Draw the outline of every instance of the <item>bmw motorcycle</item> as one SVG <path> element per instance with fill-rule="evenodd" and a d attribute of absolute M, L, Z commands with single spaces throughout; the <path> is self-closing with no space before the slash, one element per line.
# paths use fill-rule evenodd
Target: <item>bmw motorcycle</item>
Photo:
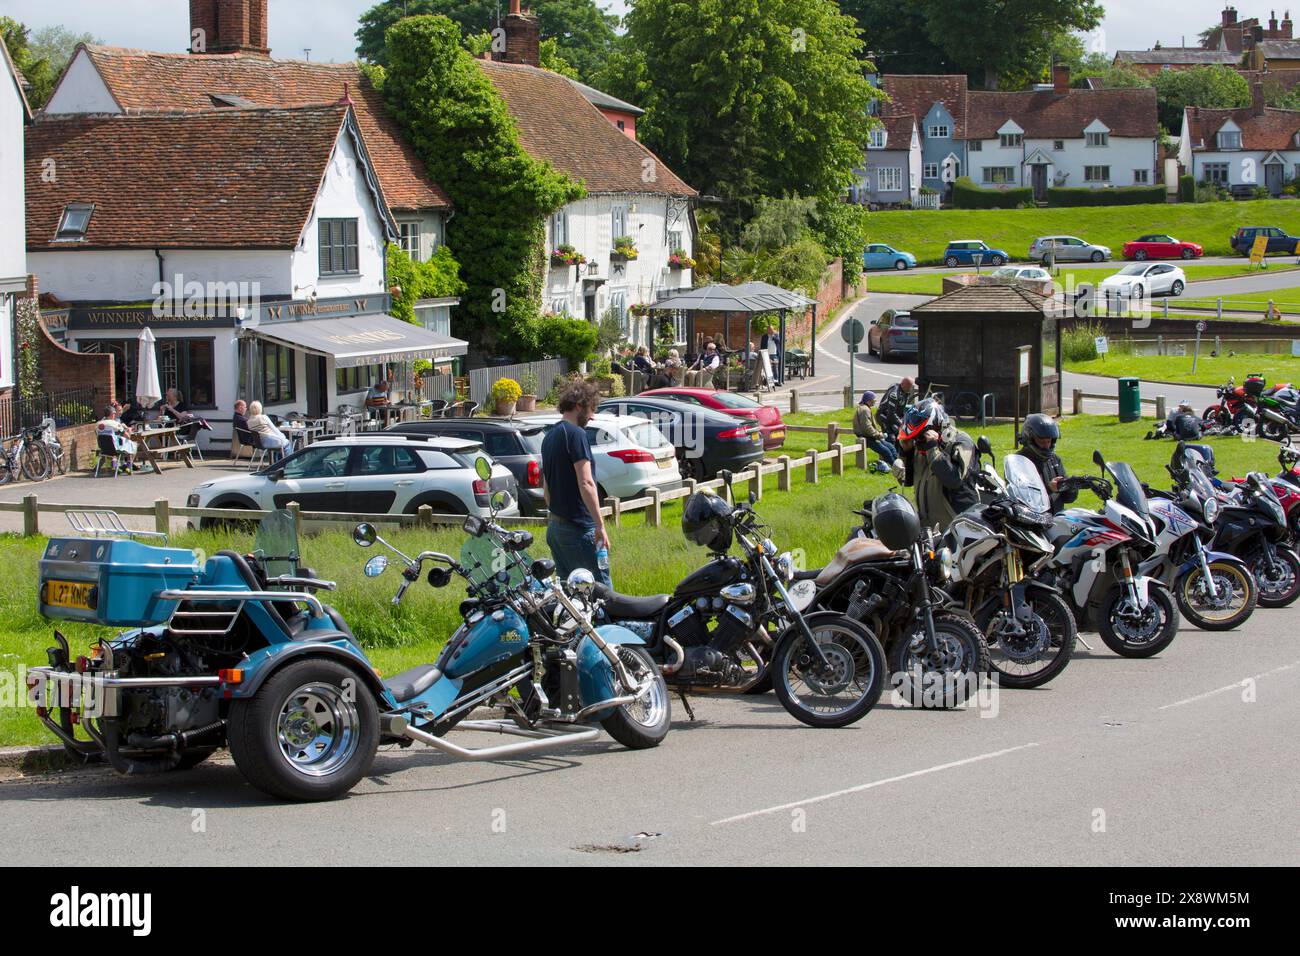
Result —
<path fill-rule="evenodd" d="M 1175 602 L 1164 584 L 1140 572 L 1139 565 L 1156 551 L 1157 530 L 1151 519 L 1144 490 L 1131 466 L 1123 462 L 1107 462 L 1100 451 L 1094 451 L 1093 461 L 1110 477 L 1071 476 L 1064 479 L 1063 488 L 1090 490 L 1104 501 L 1099 513 L 1082 508 L 1066 509 L 1057 515 L 1049 535 L 1057 552 L 1039 571 L 1037 576 L 1056 587 L 1069 605 L 1081 630 L 1097 629 L 1107 646 L 1120 657 L 1141 658 L 1151 657 L 1168 647 L 1176 637 L 1179 617 Z"/>
<path fill-rule="evenodd" d="M 770 686 L 785 709 L 798 720 L 813 727 L 844 727 L 864 717 L 878 701 L 886 682 L 885 653 L 875 635 L 866 627 L 843 614 L 824 610 L 806 614 L 793 603 L 787 589 L 796 575 L 792 555 L 778 550 L 750 500 L 733 506 L 711 492 L 701 492 L 689 499 L 683 513 L 683 529 L 689 539 L 709 547 L 709 562 L 683 580 L 670 594 L 634 598 L 598 585 L 594 591 L 593 619 L 614 624 L 639 636 L 662 671 L 668 686 L 679 692 L 690 714 L 687 692 L 765 692 Z M 698 510 L 709 517 L 698 527 L 687 528 L 687 518 Z M 740 546 L 740 556 L 731 553 L 733 542 Z"/>

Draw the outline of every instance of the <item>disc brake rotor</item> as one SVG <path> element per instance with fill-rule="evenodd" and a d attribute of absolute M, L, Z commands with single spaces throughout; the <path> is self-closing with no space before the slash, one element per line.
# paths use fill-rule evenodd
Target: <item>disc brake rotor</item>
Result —
<path fill-rule="evenodd" d="M 803 668 L 801 676 L 815 693 L 829 696 L 842 692 L 852 680 L 855 672 L 854 660 L 850 650 L 837 643 L 823 643 L 818 645 L 826 659 L 827 663 L 823 665 L 810 656 L 807 665 Z"/>
<path fill-rule="evenodd" d="M 1050 639 L 1050 634 L 1043 619 L 1035 613 L 1030 621 L 1024 624 L 1018 634 L 1011 624 L 1008 613 L 1003 610 L 995 620 L 995 636 L 998 645 L 1006 656 L 1014 661 L 1024 663 L 1036 660 L 1047 646 Z"/>

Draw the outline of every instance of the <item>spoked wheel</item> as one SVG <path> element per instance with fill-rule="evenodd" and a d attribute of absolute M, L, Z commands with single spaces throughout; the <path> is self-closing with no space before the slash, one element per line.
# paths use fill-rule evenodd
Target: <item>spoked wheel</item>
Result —
<path fill-rule="evenodd" d="M 50 475 L 51 467 L 50 455 L 44 445 L 36 443 L 29 442 L 24 445 L 20 457 L 21 470 L 24 477 L 33 482 L 46 480 Z"/>
<path fill-rule="evenodd" d="M 1253 612 L 1258 598 L 1258 587 L 1251 572 L 1229 562 L 1210 562 L 1210 580 L 1214 583 L 1215 595 L 1210 595 L 1205 575 L 1199 567 L 1186 574 L 1178 583 L 1175 594 L 1180 612 L 1192 625 L 1205 630 L 1227 630 L 1243 625 Z"/>
<path fill-rule="evenodd" d="M 1241 410 L 1233 418 L 1233 425 L 1241 435 L 1249 437 L 1255 436 L 1259 429 L 1259 422 L 1254 413 L 1246 410 Z"/>
<path fill-rule="evenodd" d="M 998 673 L 1001 686 L 1013 688 L 1031 688 L 1045 684 L 1061 673 L 1068 664 L 1076 644 L 1077 632 L 1074 618 L 1068 607 L 1056 593 L 1038 592 L 1025 598 L 1031 613 L 1030 621 L 1016 622 L 1011 608 L 994 604 L 978 621 L 988 643 L 990 666 Z"/>
<path fill-rule="evenodd" d="M 930 647 L 922 625 L 898 638 L 890 649 L 890 663 L 894 687 L 909 705 L 929 709 L 947 709 L 963 705 L 977 689 L 980 676 L 989 670 L 989 649 L 977 626 L 966 616 L 954 614 L 935 615 L 935 647 Z"/>
<path fill-rule="evenodd" d="M 1283 443 L 1287 443 L 1289 436 L 1289 430 L 1286 425 L 1267 418 L 1259 422 L 1258 429 L 1259 436 L 1267 440 Z"/>
<path fill-rule="evenodd" d="M 1286 607 L 1300 597 L 1300 560 L 1293 551 L 1285 548 L 1275 548 L 1271 562 L 1263 551 L 1258 551 L 1246 558 L 1247 564 L 1254 576 L 1258 585 L 1258 605 L 1271 608 Z"/>
<path fill-rule="evenodd" d="M 782 705 L 798 720 L 812 727 L 844 727 L 864 717 L 878 700 L 885 686 L 885 654 L 878 640 L 866 627 L 843 615 L 832 613 L 809 615 L 805 620 L 826 662 L 819 660 L 807 637 L 797 624 L 787 629 L 778 641 L 771 663 L 773 688 Z"/>
<path fill-rule="evenodd" d="M 1118 655 L 1130 658 L 1144 658 L 1152 656 L 1165 649 L 1176 638 L 1179 616 L 1174 601 L 1164 586 L 1153 581 L 1148 584 L 1148 598 L 1145 607 L 1137 607 L 1122 587 L 1114 588 L 1102 609 L 1099 622 L 1099 632 L 1106 645 Z"/>
<path fill-rule="evenodd" d="M 618 742 L 631 749 L 646 749 L 658 746 L 670 729 L 671 713 L 669 693 L 661 671 L 646 651 L 640 647 L 620 645 L 616 651 L 622 663 L 638 686 L 649 680 L 649 686 L 635 701 L 618 707 L 600 722 L 602 727 Z"/>

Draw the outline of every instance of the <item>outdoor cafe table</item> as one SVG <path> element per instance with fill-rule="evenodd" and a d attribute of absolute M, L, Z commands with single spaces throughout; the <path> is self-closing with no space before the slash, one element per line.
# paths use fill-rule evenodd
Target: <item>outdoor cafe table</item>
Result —
<path fill-rule="evenodd" d="M 319 421 L 304 421 L 300 422 L 284 422 L 279 426 L 280 430 L 291 441 L 291 450 L 299 450 L 305 447 L 324 434 L 325 430 L 324 424 Z"/>
<path fill-rule="evenodd" d="M 180 427 L 174 426 L 146 427 L 133 432 L 132 438 L 137 446 L 136 458 L 150 465 L 156 474 L 162 474 L 161 462 L 174 456 L 190 468 L 194 467 L 191 456 L 194 445 L 180 439 Z"/>
<path fill-rule="evenodd" d="M 382 427 L 386 429 L 393 423 L 394 419 L 400 421 L 413 420 L 419 406 L 412 404 L 404 403 L 402 404 L 393 404 L 368 406 L 367 411 L 374 413 L 375 418 L 383 418 Z"/>

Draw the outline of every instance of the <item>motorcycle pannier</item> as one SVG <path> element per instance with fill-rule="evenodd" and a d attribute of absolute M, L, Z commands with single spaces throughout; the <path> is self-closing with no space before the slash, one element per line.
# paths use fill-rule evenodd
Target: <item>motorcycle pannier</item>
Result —
<path fill-rule="evenodd" d="M 1266 381 L 1263 375 L 1252 373 L 1247 376 L 1243 382 L 1243 387 L 1246 393 L 1252 396 L 1258 397 L 1264 392 L 1266 385 Z"/>
<path fill-rule="evenodd" d="M 121 627 L 160 625 L 169 621 L 178 602 L 159 599 L 159 591 L 184 589 L 199 578 L 200 569 L 193 550 L 152 546 L 132 540 L 112 539 L 58 538 L 49 540 L 40 564 L 39 611 L 46 617 Z"/>

